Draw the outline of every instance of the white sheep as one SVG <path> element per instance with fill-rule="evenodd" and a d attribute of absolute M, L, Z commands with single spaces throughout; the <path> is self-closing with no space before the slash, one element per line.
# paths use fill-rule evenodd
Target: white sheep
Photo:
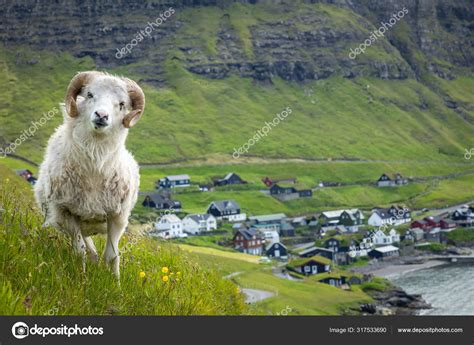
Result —
<path fill-rule="evenodd" d="M 87 250 L 92 260 L 98 261 L 98 253 L 90 236 L 99 233 L 107 233 L 107 238 L 104 256 L 105 262 L 111 266 L 114 273 L 119 279 L 119 241 L 127 226 L 129 216 L 136 202 L 139 188 L 139 168 L 133 157 L 125 148 L 125 142 L 129 129 L 138 121 L 144 111 L 145 101 L 144 93 L 134 81 L 100 72 L 92 71 L 78 73 L 71 81 L 68 87 L 65 101 L 64 122 L 55 132 L 49 140 L 44 160 L 40 168 L 39 177 L 35 187 L 35 197 L 45 216 L 45 224 L 58 228 L 71 236 L 73 247 L 85 260 Z"/>

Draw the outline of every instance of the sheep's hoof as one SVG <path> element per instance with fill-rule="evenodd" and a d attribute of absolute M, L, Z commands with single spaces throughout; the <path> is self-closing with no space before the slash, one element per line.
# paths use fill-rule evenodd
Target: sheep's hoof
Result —
<path fill-rule="evenodd" d="M 89 257 L 90 261 L 94 263 L 98 263 L 99 261 L 99 255 L 96 253 L 89 253 Z"/>

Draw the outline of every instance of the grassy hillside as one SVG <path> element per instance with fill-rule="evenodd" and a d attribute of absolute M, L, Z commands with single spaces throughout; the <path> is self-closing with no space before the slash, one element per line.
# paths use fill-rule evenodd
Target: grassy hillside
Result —
<path fill-rule="evenodd" d="M 462 162 L 464 148 L 474 146 L 471 133 L 474 128 L 453 110 L 446 108 L 434 92 L 414 80 L 346 79 L 336 77 L 308 83 L 304 85 L 288 82 L 275 78 L 272 85 L 258 85 L 247 79 L 233 77 L 222 80 L 204 79 L 188 72 L 177 63 L 169 63 L 169 86 L 158 89 L 144 84 L 147 101 L 146 113 L 138 126 L 130 131 L 129 146 L 140 162 L 167 162 L 185 158 L 205 157 L 212 154 L 231 155 L 234 149 L 241 146 L 278 113 L 288 107 L 293 110 L 292 114 L 249 150 L 249 154 L 270 157 L 344 158 L 392 160 L 449 160 Z M 4 91 L 0 96 L 0 136 L 4 146 L 14 140 L 45 112 L 55 108 L 62 99 L 69 80 L 76 71 L 96 68 L 89 59 L 75 59 L 65 54 L 34 53 L 30 56 L 42 62 L 32 65 L 16 65 L 14 54 L 3 50 L 0 54 L 0 82 Z M 39 129 L 34 137 L 23 143 L 16 152 L 39 163 L 48 137 L 62 120 L 59 113 L 55 118 Z M 453 89 L 474 86 L 473 78 L 466 78 L 462 84 L 453 82 Z M 417 106 L 422 103 L 428 104 L 427 110 Z"/>
<path fill-rule="evenodd" d="M 218 273 L 200 265 L 187 254 L 176 247 L 131 234 L 124 236 L 121 244 L 122 258 L 120 287 L 112 274 L 103 263 L 98 264 L 88 263 L 84 274 L 80 259 L 73 255 L 67 238 L 54 229 L 41 229 L 42 220 L 33 205 L 29 186 L 15 176 L 7 169 L 0 165 L 0 315 L 54 315 L 191 315 L 202 314 L 206 315 L 241 314 L 247 312 L 242 297 L 232 282 L 222 279 Z M 100 238 L 98 247 L 101 251 L 104 246 L 104 238 Z"/>

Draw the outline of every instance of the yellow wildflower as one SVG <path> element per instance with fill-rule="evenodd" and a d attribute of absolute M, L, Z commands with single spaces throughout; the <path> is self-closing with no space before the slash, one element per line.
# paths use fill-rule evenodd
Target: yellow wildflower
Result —
<path fill-rule="evenodd" d="M 180 275 L 181 275 L 181 271 L 180 273 L 179 271 L 175 274 Z"/>
<path fill-rule="evenodd" d="M 169 278 L 167 275 L 166 275 L 162 277 L 163 282 L 168 282 Z"/>
<path fill-rule="evenodd" d="M 169 270 L 168 267 L 162 267 L 162 273 L 166 273 L 164 274 L 168 273 Z"/>
<path fill-rule="evenodd" d="M 141 271 L 139 274 L 140 279 L 141 278 L 144 278 L 146 276 L 145 272 Z"/>

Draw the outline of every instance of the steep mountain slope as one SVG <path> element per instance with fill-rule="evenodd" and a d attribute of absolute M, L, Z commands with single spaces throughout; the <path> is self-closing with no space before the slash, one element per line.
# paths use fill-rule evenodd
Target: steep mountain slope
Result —
<path fill-rule="evenodd" d="M 231 155 L 235 148 L 242 146 L 268 121 L 287 107 L 292 108 L 292 114 L 249 150 L 248 154 L 269 157 L 340 158 L 360 159 L 411 160 L 421 157 L 427 160 L 463 159 L 464 148 L 473 147 L 474 113 L 472 93 L 474 82 L 472 75 L 472 4 L 468 1 L 434 2 L 408 1 L 403 4 L 397 1 L 379 2 L 366 0 L 353 5 L 350 1 L 311 4 L 297 1 L 272 2 L 193 1 L 194 7 L 179 1 L 162 4 L 151 2 L 88 2 L 80 4 L 68 2 L 61 6 L 46 2 L 7 3 L 1 10 L 0 38 L 3 44 L 0 55 L 0 82 L 4 91 L 0 96 L 0 142 L 4 147 L 15 140 L 30 122 L 56 106 L 62 98 L 68 81 L 76 71 L 94 68 L 120 73 L 136 78 L 144 85 L 148 100 L 146 116 L 131 133 L 129 144 L 140 162 L 164 162 L 216 154 Z M 39 162 L 47 138 L 61 120 L 59 114 L 38 131 L 35 136 L 19 146 L 16 152 Z M 355 59 L 348 58 L 349 50 L 358 47 L 380 24 L 405 6 L 409 13 Z M 125 46 L 171 5 L 176 12 L 120 59 L 116 58 L 117 50 Z"/>

